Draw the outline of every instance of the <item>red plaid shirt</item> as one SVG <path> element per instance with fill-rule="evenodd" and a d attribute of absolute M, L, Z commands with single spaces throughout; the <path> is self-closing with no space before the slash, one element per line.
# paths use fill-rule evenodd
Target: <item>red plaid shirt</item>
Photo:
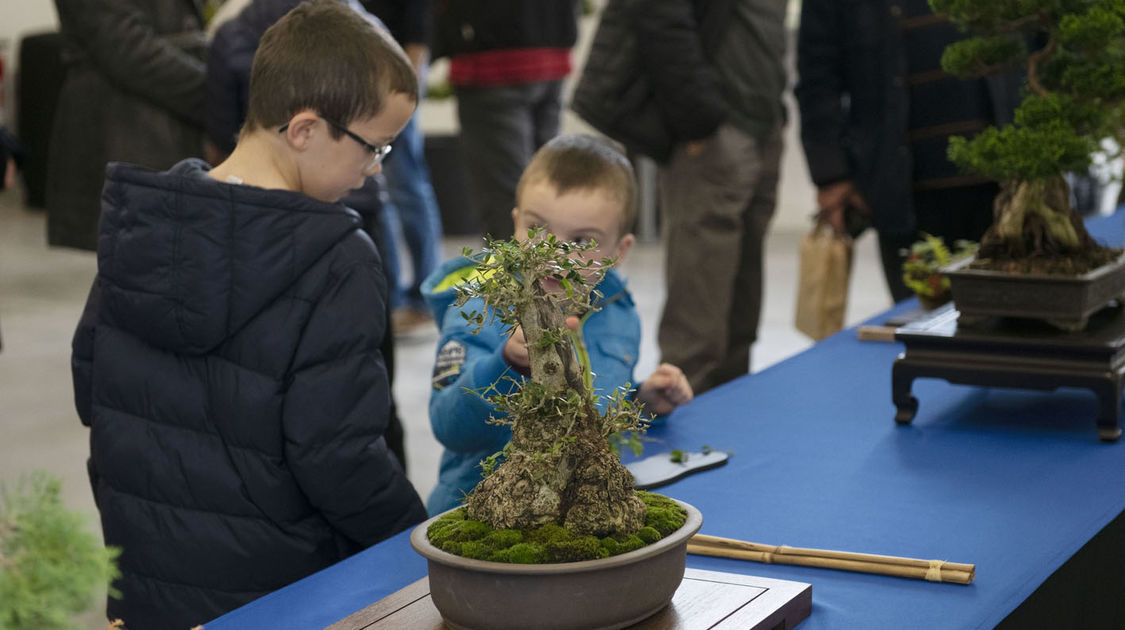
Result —
<path fill-rule="evenodd" d="M 557 80 L 566 77 L 571 71 L 570 48 L 526 48 L 521 49 L 498 50 L 456 55 L 451 60 L 449 80 L 453 85 L 467 85 L 482 86 Z"/>

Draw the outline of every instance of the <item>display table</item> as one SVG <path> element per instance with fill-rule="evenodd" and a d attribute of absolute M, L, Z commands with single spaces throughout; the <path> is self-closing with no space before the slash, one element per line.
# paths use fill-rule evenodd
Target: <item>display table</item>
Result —
<path fill-rule="evenodd" d="M 812 583 L 813 607 L 801 630 L 964 629 L 1007 627 L 1125 627 L 1121 590 L 1125 587 L 1125 545 L 1120 542 L 1125 494 L 1125 443 L 1099 443 L 1086 419 L 1097 415 L 1097 398 L 1087 390 L 1065 389 L 1049 392 L 959 386 L 928 378 L 914 382 L 914 395 L 924 402 L 909 426 L 893 423 L 891 368 L 902 344 L 859 341 L 850 328 L 775 366 L 701 395 L 650 432 L 649 452 L 671 449 L 698 450 L 705 445 L 733 453 L 725 466 L 684 478 L 660 490 L 702 510 L 702 533 L 763 543 L 975 563 L 976 580 L 966 586 L 792 566 L 772 565 L 688 555 L 688 567 Z M 327 626 L 424 577 L 427 564 L 410 548 L 406 531 L 349 559 L 206 624 L 207 630 L 258 628 L 309 630 Z M 1120 215 L 1095 222 L 1091 229 L 1114 244 L 1125 240 Z M 893 313 L 917 307 L 907 301 Z"/>

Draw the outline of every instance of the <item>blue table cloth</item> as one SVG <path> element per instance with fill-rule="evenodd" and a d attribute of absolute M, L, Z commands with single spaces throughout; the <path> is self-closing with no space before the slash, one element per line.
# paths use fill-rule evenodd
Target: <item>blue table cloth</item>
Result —
<path fill-rule="evenodd" d="M 688 567 L 808 582 L 813 585 L 813 611 L 802 629 L 993 628 L 1125 508 L 1125 442 L 1101 444 L 1095 428 L 1096 398 L 1086 390 L 1039 392 L 958 386 L 931 379 L 916 380 L 913 390 L 921 405 L 911 426 L 895 425 L 890 374 L 901 344 L 859 341 L 850 328 L 775 366 L 708 392 L 674 413 L 666 425 L 649 433 L 660 442 L 646 447 L 650 453 L 666 449 L 696 450 L 705 445 L 734 453 L 726 466 L 685 478 L 659 491 L 699 507 L 705 517 L 701 533 L 765 543 L 945 560 L 976 564 L 975 583 L 963 586 L 820 569 L 763 564 L 688 555 Z M 208 630 L 259 628 L 303 630 L 324 627 L 426 575 L 425 562 L 411 550 L 406 532 L 207 624 Z M 1125 242 L 1125 224 L 1120 214 L 1091 222 L 1091 231 L 1105 243 Z M 891 312 L 917 306 L 906 301 Z"/>

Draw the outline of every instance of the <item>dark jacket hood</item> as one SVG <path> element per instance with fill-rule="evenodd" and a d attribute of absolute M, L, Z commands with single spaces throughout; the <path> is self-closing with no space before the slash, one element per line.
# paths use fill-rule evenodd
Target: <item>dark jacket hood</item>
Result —
<path fill-rule="evenodd" d="M 99 277 L 104 285 L 102 311 L 108 323 L 160 348 L 189 355 L 205 354 L 229 337 L 291 286 L 318 259 L 361 223 L 357 214 L 340 204 L 325 203 L 297 193 L 219 182 L 207 176 L 208 165 L 200 160 L 189 159 L 162 173 L 124 164 L 109 164 L 103 196 L 98 248 Z"/>

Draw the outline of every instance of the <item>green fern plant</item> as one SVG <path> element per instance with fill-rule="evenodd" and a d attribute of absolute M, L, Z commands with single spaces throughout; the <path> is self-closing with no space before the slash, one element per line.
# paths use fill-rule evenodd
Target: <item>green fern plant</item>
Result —
<path fill-rule="evenodd" d="M 941 238 L 927 233 L 922 233 L 923 239 L 913 244 L 903 264 L 903 283 L 921 297 L 932 298 L 940 298 L 949 292 L 950 284 L 948 279 L 939 270 L 959 260 L 974 255 L 977 250 L 977 244 L 966 240 L 959 240 L 954 243 L 955 250 L 951 251 Z"/>

